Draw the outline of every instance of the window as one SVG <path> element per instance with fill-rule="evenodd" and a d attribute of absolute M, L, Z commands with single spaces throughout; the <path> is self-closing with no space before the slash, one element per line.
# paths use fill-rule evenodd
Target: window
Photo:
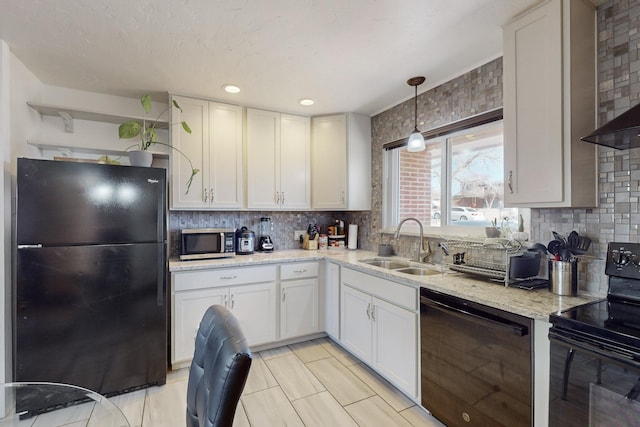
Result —
<path fill-rule="evenodd" d="M 432 233 L 449 234 L 484 235 L 484 227 L 491 225 L 494 220 L 508 232 L 517 230 L 519 212 L 517 208 L 505 208 L 503 199 L 504 185 L 503 136 L 503 123 L 500 114 L 498 118 L 459 130 L 451 129 L 427 140 L 427 149 L 421 152 L 408 152 L 405 146 L 386 146 L 384 161 L 385 178 L 383 185 L 384 226 L 389 229 L 394 228 L 402 218 L 414 217 L 420 220 L 425 226 L 433 228 Z"/>

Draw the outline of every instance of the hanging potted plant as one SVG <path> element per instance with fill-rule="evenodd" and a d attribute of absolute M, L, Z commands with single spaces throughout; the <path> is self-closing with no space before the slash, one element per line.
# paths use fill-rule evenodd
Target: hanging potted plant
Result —
<path fill-rule="evenodd" d="M 155 144 L 166 146 L 176 151 L 184 157 L 189 163 L 191 170 L 191 175 L 187 183 L 186 193 L 188 193 L 194 177 L 199 171 L 199 169 L 194 168 L 190 159 L 179 149 L 169 144 L 158 141 L 157 127 L 159 118 L 172 106 L 183 112 L 177 101 L 172 100 L 172 103 L 159 113 L 154 120 L 150 120 L 144 119 L 140 122 L 139 120 L 131 120 L 124 123 L 119 126 L 119 138 L 124 139 L 139 137 L 140 142 L 127 147 L 124 151 L 129 153 L 130 163 L 135 166 L 151 166 L 153 155 L 147 150 Z M 151 110 L 151 100 L 149 95 L 145 95 L 141 97 L 141 104 L 145 112 L 145 116 L 149 114 Z M 191 130 L 186 122 L 182 121 L 180 124 L 184 131 L 190 134 Z"/>

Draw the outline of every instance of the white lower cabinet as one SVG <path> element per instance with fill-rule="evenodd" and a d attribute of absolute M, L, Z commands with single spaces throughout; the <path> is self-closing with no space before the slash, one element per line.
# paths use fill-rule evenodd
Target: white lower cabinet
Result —
<path fill-rule="evenodd" d="M 195 336 L 204 312 L 210 305 L 217 304 L 222 305 L 229 309 L 237 318 L 250 346 L 254 346 L 276 341 L 277 311 L 277 289 L 276 272 L 277 266 L 267 266 L 243 268 L 230 268 L 177 272 L 172 273 L 172 340 L 171 364 L 187 362 L 193 357 Z"/>
<path fill-rule="evenodd" d="M 314 261 L 306 263 L 294 263 L 281 265 L 280 304 L 280 339 L 287 339 L 319 332 L 318 309 L 318 263 Z"/>
<path fill-rule="evenodd" d="M 416 399 L 418 395 L 418 330 L 417 289 L 343 267 L 341 283 L 340 343 L 402 390 Z"/>

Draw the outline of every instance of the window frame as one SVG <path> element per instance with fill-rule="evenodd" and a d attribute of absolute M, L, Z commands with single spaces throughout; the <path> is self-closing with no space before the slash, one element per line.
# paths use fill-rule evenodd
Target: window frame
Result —
<path fill-rule="evenodd" d="M 427 143 L 440 143 L 442 152 L 441 171 L 442 175 L 440 205 L 441 221 L 440 226 L 433 226 L 429 223 L 423 225 L 425 235 L 436 236 L 457 236 L 486 237 L 484 226 L 459 226 L 452 224 L 449 204 L 451 196 L 451 181 L 450 170 L 452 144 L 447 144 L 447 140 L 452 138 L 468 130 L 503 120 L 502 107 L 437 128 L 423 132 Z M 399 197 L 399 188 L 400 148 L 406 145 L 406 138 L 383 145 L 382 222 L 382 233 L 394 233 L 400 220 L 398 211 Z M 402 229 L 402 234 L 413 235 L 418 235 L 418 226 L 412 222 L 408 222 Z M 528 231 L 530 220 L 530 210 L 525 208 L 518 208 L 518 213 L 523 216 L 526 231 Z"/>

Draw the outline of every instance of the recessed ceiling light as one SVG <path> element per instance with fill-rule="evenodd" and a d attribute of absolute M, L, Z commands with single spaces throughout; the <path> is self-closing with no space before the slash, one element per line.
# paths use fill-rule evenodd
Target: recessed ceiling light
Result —
<path fill-rule="evenodd" d="M 305 99 L 301 99 L 298 101 L 300 105 L 305 106 L 310 106 L 314 104 L 314 102 L 312 99 L 304 98 Z"/>
<path fill-rule="evenodd" d="M 229 84 L 227 84 L 223 86 L 224 90 L 229 93 L 238 93 L 240 92 L 240 88 L 237 86 Z"/>

